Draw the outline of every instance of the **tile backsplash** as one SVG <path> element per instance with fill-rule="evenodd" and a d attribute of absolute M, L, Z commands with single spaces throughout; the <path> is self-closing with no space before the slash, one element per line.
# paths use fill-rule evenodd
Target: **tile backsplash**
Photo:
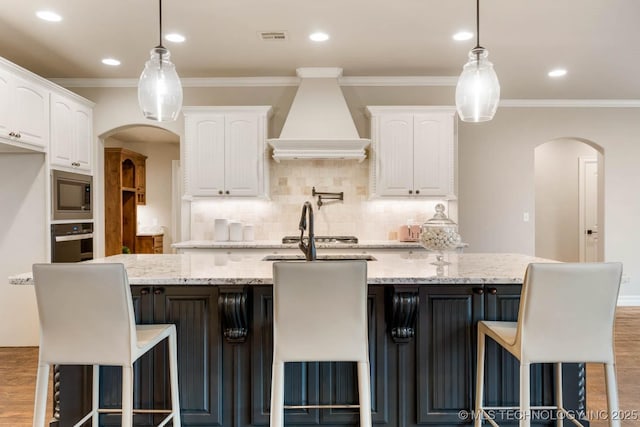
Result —
<path fill-rule="evenodd" d="M 295 160 L 272 164 L 270 170 L 270 200 L 214 199 L 193 201 L 191 208 L 191 240 L 214 240 L 214 220 L 219 217 L 254 225 L 255 240 L 279 240 L 286 235 L 297 235 L 302 206 L 305 201 L 312 202 L 314 213 L 316 235 L 355 235 L 361 240 L 395 240 L 398 227 L 410 220 L 420 224 L 434 215 L 436 203 L 444 203 L 451 218 L 457 222 L 455 202 L 445 202 L 438 200 L 395 200 L 368 199 L 368 162 L 359 163 L 354 160 Z M 319 192 L 344 192 L 344 201 L 326 201 L 319 210 L 317 206 L 317 197 L 311 196 L 314 185 Z"/>

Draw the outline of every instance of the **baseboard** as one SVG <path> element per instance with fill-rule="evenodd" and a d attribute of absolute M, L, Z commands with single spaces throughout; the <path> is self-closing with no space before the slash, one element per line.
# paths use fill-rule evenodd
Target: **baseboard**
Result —
<path fill-rule="evenodd" d="M 638 295 L 621 295 L 623 296 L 619 296 L 617 304 L 619 306 L 640 306 L 640 296 Z"/>

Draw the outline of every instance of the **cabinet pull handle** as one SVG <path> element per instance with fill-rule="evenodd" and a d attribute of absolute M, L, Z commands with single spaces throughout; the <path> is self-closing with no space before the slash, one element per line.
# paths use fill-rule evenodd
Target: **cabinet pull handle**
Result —
<path fill-rule="evenodd" d="M 488 290 L 491 295 L 496 295 L 497 293 L 497 288 L 489 288 Z"/>
<path fill-rule="evenodd" d="M 140 294 L 143 295 L 148 295 L 150 293 L 150 289 L 148 288 L 143 288 L 142 290 L 141 288 Z"/>
<path fill-rule="evenodd" d="M 411 190 L 408 191 L 409 194 L 413 194 L 413 191 Z"/>
<path fill-rule="evenodd" d="M 160 294 L 164 293 L 165 289 L 160 287 L 161 288 L 155 288 L 153 293 L 156 295 L 160 295 Z"/>
<path fill-rule="evenodd" d="M 484 293 L 484 289 L 482 288 L 475 288 L 474 287 L 473 292 L 478 295 L 483 295 Z"/>

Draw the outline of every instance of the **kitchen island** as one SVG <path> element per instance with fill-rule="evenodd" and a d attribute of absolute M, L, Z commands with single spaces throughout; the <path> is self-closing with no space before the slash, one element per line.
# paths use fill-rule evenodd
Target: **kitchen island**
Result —
<path fill-rule="evenodd" d="M 411 255 L 397 253 L 381 254 L 368 263 L 369 331 L 373 420 L 376 425 L 395 426 L 446 426 L 471 424 L 474 389 L 476 324 L 478 320 L 516 320 L 522 281 L 527 263 L 552 261 L 515 254 L 449 254 L 445 257 L 452 264 L 439 268 L 430 264 L 434 254 L 422 252 Z M 255 254 L 221 261 L 210 254 L 185 255 L 118 255 L 91 262 L 124 262 L 131 282 L 137 321 L 141 323 L 175 323 L 178 331 L 180 391 L 183 426 L 238 426 L 269 425 L 272 342 L 272 263 Z M 285 404 L 357 404 L 355 364 L 341 363 L 293 363 L 286 366 Z M 518 362 L 493 343 L 489 343 L 485 390 L 488 406 L 518 405 Z M 168 403 L 168 381 L 166 377 L 166 349 L 161 347 L 145 357 L 135 367 L 135 407 L 161 408 Z M 60 426 L 70 425 L 89 404 L 90 370 L 78 367 L 61 367 L 58 384 L 59 390 Z M 299 409 L 287 411 L 286 425 L 358 425 L 357 409 Z M 576 411 L 583 409 L 586 402 L 584 365 L 566 365 L 563 388 L 566 407 Z M 553 405 L 554 383 L 552 365 L 537 365 L 532 369 L 532 405 Z M 120 402 L 119 369 L 104 367 L 101 400 L 105 407 L 119 408 Z M 136 414 L 136 425 L 153 425 L 152 415 Z M 102 425 L 119 425 L 118 416 L 103 415 Z M 10 278 L 12 284 L 29 284 L 30 274 Z M 541 419 L 539 424 L 552 425 L 549 419 Z M 505 420 L 514 415 L 511 411 L 505 413 Z"/>

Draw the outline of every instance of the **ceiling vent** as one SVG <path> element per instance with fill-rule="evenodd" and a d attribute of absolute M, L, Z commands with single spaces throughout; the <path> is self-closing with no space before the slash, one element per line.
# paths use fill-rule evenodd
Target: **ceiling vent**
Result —
<path fill-rule="evenodd" d="M 258 33 L 260 38 L 265 41 L 283 41 L 287 40 L 287 33 L 284 31 L 263 31 L 265 32 L 260 32 Z"/>

